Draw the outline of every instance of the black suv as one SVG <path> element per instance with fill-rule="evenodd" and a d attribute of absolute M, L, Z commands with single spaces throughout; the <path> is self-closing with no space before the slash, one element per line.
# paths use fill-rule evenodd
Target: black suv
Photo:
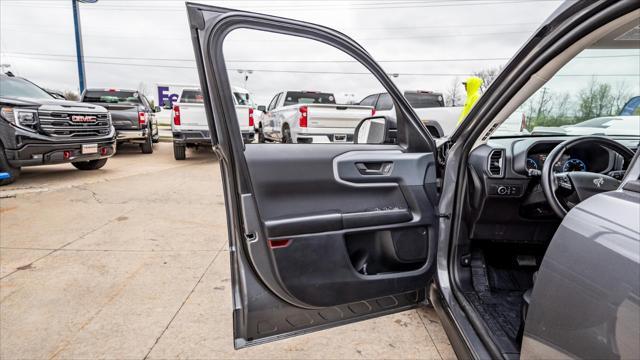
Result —
<path fill-rule="evenodd" d="M 9 173 L 10 177 L 0 181 L 0 185 L 11 183 L 19 176 L 21 167 L 65 163 L 70 163 L 80 170 L 95 170 L 104 166 L 108 158 L 115 153 L 116 134 L 111 122 L 111 116 L 104 107 L 57 99 L 41 88 L 27 80 L 9 75 L 0 74 L 1 85 L 0 91 L 0 173 Z"/>

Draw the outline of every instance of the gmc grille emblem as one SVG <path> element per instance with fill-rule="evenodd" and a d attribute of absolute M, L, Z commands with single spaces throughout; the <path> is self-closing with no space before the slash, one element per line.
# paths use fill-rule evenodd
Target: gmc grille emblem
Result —
<path fill-rule="evenodd" d="M 82 115 L 71 115 L 71 120 L 72 122 L 81 123 L 85 123 L 94 122 L 96 121 L 96 117 L 87 115 L 88 116 Z"/>

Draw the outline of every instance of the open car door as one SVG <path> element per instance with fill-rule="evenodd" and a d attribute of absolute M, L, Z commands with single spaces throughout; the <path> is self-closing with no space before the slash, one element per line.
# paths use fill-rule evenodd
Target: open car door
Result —
<path fill-rule="evenodd" d="M 235 347 L 239 348 L 408 309 L 425 300 L 427 288 L 435 270 L 437 235 L 437 166 L 434 141 L 399 91 L 385 73 L 359 45 L 344 35 L 321 26 L 265 15 L 195 4 L 186 4 L 205 106 L 215 151 L 219 157 L 225 192 L 233 289 Z M 396 109 L 397 128 L 389 128 L 395 139 L 381 144 L 351 143 L 243 144 L 232 96 L 230 78 L 238 70 L 227 67 L 223 46 L 226 38 L 236 29 L 245 29 L 299 38 L 333 48 L 363 66 L 392 98 Z"/>

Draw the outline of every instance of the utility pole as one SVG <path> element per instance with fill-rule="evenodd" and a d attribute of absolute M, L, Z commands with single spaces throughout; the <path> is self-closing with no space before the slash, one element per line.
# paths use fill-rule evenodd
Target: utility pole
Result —
<path fill-rule="evenodd" d="M 79 82 L 79 86 L 80 94 L 84 91 L 86 84 L 85 72 L 84 59 L 82 39 L 81 26 L 79 7 L 79 2 L 86 3 L 96 3 L 98 0 L 71 0 L 72 2 L 73 15 L 75 35 L 75 39 L 77 62 Z"/>

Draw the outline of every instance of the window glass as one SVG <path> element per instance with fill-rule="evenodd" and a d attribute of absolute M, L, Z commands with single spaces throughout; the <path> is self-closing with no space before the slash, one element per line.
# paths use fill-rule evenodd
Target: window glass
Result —
<path fill-rule="evenodd" d="M 276 94 L 273 98 L 269 105 L 268 110 L 270 110 L 274 109 L 278 102 L 280 95 L 281 94 Z"/>
<path fill-rule="evenodd" d="M 407 91 L 404 94 L 409 103 L 412 107 L 416 109 L 422 108 L 445 107 L 443 95 L 439 93 L 427 92 L 422 91 L 420 92 L 411 92 Z"/>
<path fill-rule="evenodd" d="M 38 99 L 52 99 L 53 97 L 45 91 L 32 83 L 23 79 L 6 76 L 2 76 L 0 83 L 0 96 L 5 97 L 22 97 Z"/>
<path fill-rule="evenodd" d="M 181 103 L 204 103 L 203 95 L 199 89 L 185 89 L 187 90 L 183 90 L 180 100 Z"/>
<path fill-rule="evenodd" d="M 376 101 L 378 97 L 378 94 L 374 94 L 366 97 L 362 100 L 360 101 L 359 105 L 368 106 L 375 106 Z"/>
<path fill-rule="evenodd" d="M 86 91 L 82 101 L 84 102 L 97 103 L 118 103 L 141 104 L 141 100 L 137 91 L 106 90 L 89 90 Z"/>
<path fill-rule="evenodd" d="M 324 93 L 305 91 L 303 92 L 287 92 L 285 96 L 284 105 L 285 106 L 297 104 L 336 104 L 334 96 L 332 93 Z"/>
<path fill-rule="evenodd" d="M 391 97 L 388 93 L 385 93 L 381 94 L 377 101 L 376 110 L 382 110 L 380 111 L 387 110 L 391 110 L 393 106 L 393 102 Z"/>
<path fill-rule="evenodd" d="M 627 45 L 618 41 L 609 40 L 610 43 L 598 45 L 584 50 L 561 68 L 549 81 L 515 111 L 518 116 L 512 116 L 499 127 L 493 136 L 566 135 L 570 136 L 599 134 L 602 135 L 640 135 L 640 114 L 637 109 L 640 104 L 640 52 L 636 49 L 629 49 Z"/>
<path fill-rule="evenodd" d="M 252 100 L 250 95 L 248 92 L 244 92 L 234 91 L 233 93 L 238 105 L 245 105 L 255 107 Z"/>
<path fill-rule="evenodd" d="M 291 143 L 306 144 L 336 144 L 353 143 L 356 128 L 362 120 L 372 116 L 377 95 L 386 91 L 377 78 L 364 66 L 347 54 L 329 45 L 310 39 L 250 29 L 235 29 L 225 39 L 223 50 L 231 87 L 246 89 L 246 94 L 240 91 L 231 92 L 237 102 L 236 114 L 244 142 L 250 144 L 258 141 L 274 145 Z M 371 103 L 357 105 L 356 100 L 370 98 Z M 393 107 L 392 100 L 388 99 L 387 108 Z M 258 110 L 268 103 L 265 113 Z"/>

